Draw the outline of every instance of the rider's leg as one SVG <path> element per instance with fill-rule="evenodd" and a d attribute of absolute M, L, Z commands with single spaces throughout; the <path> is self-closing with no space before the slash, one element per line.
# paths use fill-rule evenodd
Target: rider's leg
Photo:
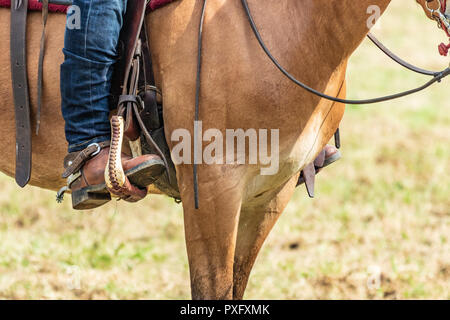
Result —
<path fill-rule="evenodd" d="M 78 28 L 71 28 L 72 24 L 68 24 L 66 31 L 64 52 L 65 60 L 61 67 L 61 83 L 62 111 L 66 124 L 65 131 L 67 140 L 69 144 L 69 154 L 66 158 L 65 164 L 68 168 L 65 173 L 66 177 L 71 175 L 70 181 L 77 178 L 71 185 L 73 206 L 78 209 L 84 209 L 96 207 L 108 201 L 109 196 L 104 185 L 104 172 L 108 158 L 109 146 L 104 146 L 100 153 L 96 152 L 97 145 L 110 140 L 110 127 L 109 116 L 110 112 L 109 99 L 113 68 L 117 58 L 117 47 L 124 14 L 126 9 L 127 0 L 74 0 L 73 5 L 79 8 L 72 14 L 80 14 L 80 24 L 75 24 Z M 122 197 L 127 200 L 135 201 L 140 199 L 146 195 L 145 185 L 137 188 L 129 184 L 141 175 L 149 176 L 148 184 L 152 183 L 154 178 L 158 177 L 164 169 L 163 161 L 156 155 L 146 155 L 132 159 L 123 155 L 123 167 L 130 172 L 124 187 L 120 189 Z"/>
<path fill-rule="evenodd" d="M 110 140 L 109 112 L 110 114 L 109 97 L 113 67 L 117 57 L 117 48 L 119 36 L 123 21 L 123 16 L 126 9 L 126 0 L 74 0 L 73 4 L 81 10 L 74 10 L 74 14 L 80 14 L 79 20 L 80 24 L 75 24 L 75 29 L 70 23 L 66 29 L 64 49 L 65 60 L 61 67 L 61 81 L 62 111 L 65 122 L 66 138 L 69 144 L 69 153 L 82 150 L 92 143 Z"/>

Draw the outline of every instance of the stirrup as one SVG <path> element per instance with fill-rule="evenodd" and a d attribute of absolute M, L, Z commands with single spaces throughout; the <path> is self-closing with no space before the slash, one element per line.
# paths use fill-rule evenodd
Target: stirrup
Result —
<path fill-rule="evenodd" d="M 322 150 L 321 152 L 313 162 L 309 164 L 302 170 L 297 183 L 296 187 L 304 183 L 305 183 L 308 194 L 310 198 L 314 198 L 315 181 L 315 177 L 317 173 L 319 173 L 321 169 L 335 162 L 341 158 L 341 154 L 339 150 L 329 158 L 324 157 L 326 156 L 325 150 Z M 334 135 L 335 144 L 336 150 L 341 148 L 340 130 L 338 127 Z"/>
<path fill-rule="evenodd" d="M 329 158 L 325 158 L 325 151 L 324 149 L 314 161 L 303 168 L 299 177 L 296 187 L 304 183 L 306 187 L 307 192 L 310 198 L 314 198 L 315 194 L 315 176 L 324 168 L 335 162 L 341 158 L 341 154 L 339 150 Z"/>

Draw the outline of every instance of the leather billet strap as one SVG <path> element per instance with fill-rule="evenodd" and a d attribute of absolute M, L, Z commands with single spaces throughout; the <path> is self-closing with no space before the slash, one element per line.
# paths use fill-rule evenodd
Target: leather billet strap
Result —
<path fill-rule="evenodd" d="M 16 131 L 16 161 L 15 178 L 18 185 L 23 187 L 29 182 L 31 174 L 31 132 L 30 111 L 29 92 L 27 74 L 26 57 L 26 27 L 28 0 L 12 0 L 11 5 L 10 49 L 12 82 L 15 109 Z"/>
<path fill-rule="evenodd" d="M 141 29 L 144 22 L 145 14 L 145 9 L 147 4 L 147 0 L 135 0 L 133 1 L 128 1 L 126 13 L 123 20 L 124 21 L 119 40 L 119 60 L 115 65 L 112 83 L 112 91 L 114 103 L 118 102 L 114 99 L 117 99 L 119 95 L 129 93 L 127 89 L 129 82 L 129 78 L 133 60 L 136 50 Z"/>
<path fill-rule="evenodd" d="M 41 0 L 42 4 L 43 4 L 42 9 L 42 22 L 43 28 L 40 43 L 40 50 L 38 68 L 38 82 L 37 86 L 38 94 L 37 106 L 36 127 L 36 135 L 38 134 L 40 126 L 41 111 L 42 103 L 43 81 L 43 72 L 45 52 L 46 28 L 48 18 L 49 8 L 49 0 Z"/>
<path fill-rule="evenodd" d="M 99 143 L 93 143 L 83 150 L 78 152 L 69 153 L 64 160 L 64 166 L 66 169 L 62 176 L 63 178 L 67 178 L 81 169 L 81 168 L 85 163 L 87 161 L 100 152 L 100 150 L 110 145 L 110 141 L 106 141 Z"/>
<path fill-rule="evenodd" d="M 141 31 L 140 37 L 141 41 L 141 47 L 143 62 L 144 78 L 143 76 L 144 84 L 140 83 L 140 87 L 144 86 L 144 93 L 142 97 L 144 101 L 144 109 L 141 113 L 141 116 L 149 129 L 156 129 L 161 127 L 161 124 L 159 120 L 158 109 L 157 94 L 161 94 L 158 89 L 155 85 L 155 81 L 154 77 L 152 60 L 150 50 L 150 45 L 148 39 L 147 28 L 144 20 L 144 25 Z"/>

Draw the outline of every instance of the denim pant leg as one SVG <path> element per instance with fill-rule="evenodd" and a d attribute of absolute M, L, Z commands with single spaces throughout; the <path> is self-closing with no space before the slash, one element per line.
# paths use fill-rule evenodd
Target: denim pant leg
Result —
<path fill-rule="evenodd" d="M 66 138 L 69 144 L 69 152 L 82 150 L 91 143 L 107 141 L 110 137 L 109 112 L 110 114 L 109 100 L 113 68 L 117 58 L 117 49 L 119 36 L 123 21 L 123 17 L 125 13 L 127 0 L 73 0 L 74 7 L 69 11 L 63 52 L 66 59 L 61 66 L 61 79 L 62 113 L 65 120 L 65 128 Z M 79 15 L 79 21 L 74 15 Z"/>

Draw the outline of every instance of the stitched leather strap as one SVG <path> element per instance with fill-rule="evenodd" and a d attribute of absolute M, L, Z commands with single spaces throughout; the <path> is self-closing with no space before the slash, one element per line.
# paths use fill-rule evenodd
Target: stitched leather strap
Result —
<path fill-rule="evenodd" d="M 28 0 L 13 0 L 11 4 L 11 12 L 10 49 L 13 92 L 15 109 L 16 129 L 16 161 L 15 178 L 18 185 L 24 187 L 29 181 L 31 174 L 31 134 L 30 111 L 29 95 L 26 60 L 26 27 Z"/>

